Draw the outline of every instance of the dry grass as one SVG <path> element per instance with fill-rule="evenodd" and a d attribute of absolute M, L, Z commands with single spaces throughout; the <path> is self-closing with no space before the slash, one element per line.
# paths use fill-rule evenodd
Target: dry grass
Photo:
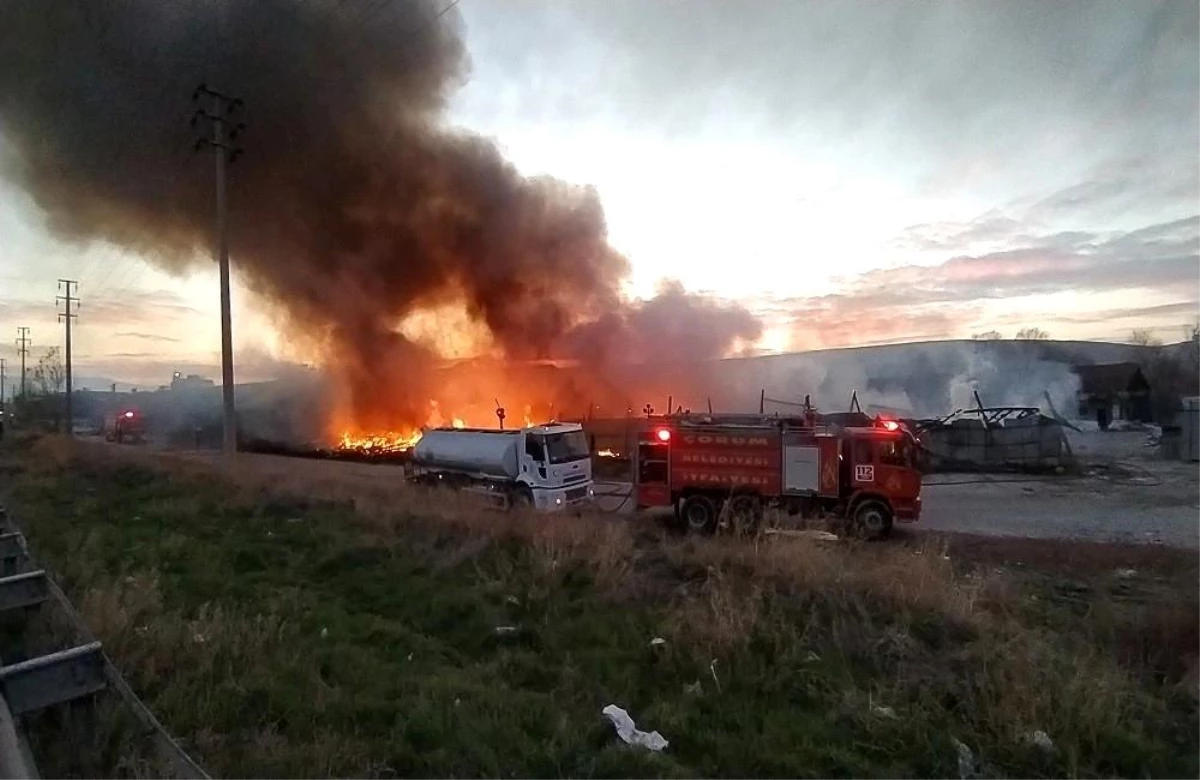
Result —
<path fill-rule="evenodd" d="M 215 461 L 43 438 L 16 479 L 35 542 L 47 549 L 93 629 L 157 708 L 213 769 L 242 774 L 490 774 L 515 768 L 518 774 L 953 774 L 958 770 L 951 736 L 969 743 L 993 771 L 1021 774 L 1196 774 L 1197 690 L 1196 561 L 1170 552 L 1033 543 L 922 538 L 910 544 L 853 544 L 782 538 L 750 540 L 678 538 L 644 521 L 601 515 L 574 518 L 483 511 L 467 496 L 406 488 L 395 469 L 243 455 L 232 469 Z M 614 699 L 673 739 L 668 757 L 654 757 L 615 749 L 596 712 Z M 73 479 L 69 523 L 38 503 Z M 1049 732 L 1058 748 L 1048 756 L 1025 744 L 1034 729 Z M 518 628 L 510 645 L 487 635 L 500 623 Z M 413 710 L 429 721 L 419 729 L 405 713 Z M 1133 560 L 1137 574 L 1115 575 Z M 397 756 L 397 739 L 415 753 Z M 99 516 L 115 526 L 88 526 Z"/>

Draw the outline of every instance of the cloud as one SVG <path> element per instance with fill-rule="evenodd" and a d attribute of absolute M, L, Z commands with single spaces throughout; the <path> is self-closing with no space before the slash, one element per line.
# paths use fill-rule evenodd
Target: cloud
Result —
<path fill-rule="evenodd" d="M 891 243 L 898 248 L 922 251 L 956 251 L 980 242 L 1002 242 L 1021 234 L 1024 229 L 1022 222 L 997 212 L 990 212 L 970 222 L 947 222 L 918 224 L 908 228 Z"/>
<path fill-rule="evenodd" d="M 1072 325 L 1111 325 L 1116 322 L 1151 319 L 1161 320 L 1168 319 L 1180 323 L 1186 323 L 1200 315 L 1200 304 L 1194 301 L 1185 301 L 1153 305 L 1103 309 L 1079 314 L 1049 314 L 1044 318 L 1046 323 L 1051 326 L 1055 324 Z M 1024 327 L 1029 324 L 1028 314 L 1001 315 L 996 322 L 997 326 L 1011 326 Z"/>
<path fill-rule="evenodd" d="M 157 334 L 134 332 L 120 332 L 113 335 L 119 338 L 125 338 L 149 341 L 157 342 L 178 343 L 180 339 Z"/>
<path fill-rule="evenodd" d="M 830 347 L 875 345 L 900 342 L 943 339 L 955 333 L 958 325 L 979 315 L 981 309 L 974 304 L 931 306 L 912 302 L 901 295 L 852 294 L 793 299 L 786 302 L 787 315 L 782 320 L 789 329 L 788 350 L 806 350 Z"/>
<path fill-rule="evenodd" d="M 687 169 L 693 180 L 662 184 L 666 203 L 701 188 L 716 214 L 771 210 L 778 198 L 763 192 L 796 192 L 795 223 L 820 211 L 819 181 L 792 172 L 832 170 L 848 204 L 834 216 L 867 232 L 892 218 L 920 220 L 887 243 L 887 227 L 878 240 L 880 271 L 840 279 L 830 296 L 796 295 L 802 282 L 782 282 L 754 308 L 779 322 L 796 321 L 800 346 L 827 339 L 837 343 L 949 336 L 974 317 L 994 318 L 999 298 L 1047 295 L 1064 289 L 1099 298 L 1129 289 L 1131 315 L 1158 303 L 1197 300 L 1195 216 L 1200 188 L 1200 11 L 1193 2 L 1037 2 L 912 4 L 763 0 L 750 6 L 713 0 L 654 3 L 620 0 L 598 5 L 530 1 L 521 5 L 525 24 L 505 25 L 501 8 L 479 3 L 464 11 L 481 78 L 459 97 L 465 115 L 506 128 L 526 121 L 635 134 L 650 147 L 702 140 L 711 153 Z M 742 187 L 713 187 L 705 165 L 735 159 L 750 142 L 778 164 Z M 828 250 L 854 262 L 873 249 L 850 235 L 819 240 L 812 230 L 794 229 L 797 257 Z M 697 233 L 739 236 L 732 219 L 693 219 Z M 879 192 L 896 193 L 897 208 L 879 207 Z M 827 281 L 830 263 L 811 268 L 818 284 Z"/>
<path fill-rule="evenodd" d="M 83 303 L 80 310 L 81 318 L 86 316 L 90 323 L 100 326 L 122 325 L 126 326 L 149 325 L 160 327 L 166 324 L 175 323 L 200 314 L 199 310 L 192 306 L 180 294 L 167 290 L 128 290 L 117 295 L 110 292 Z"/>
<path fill-rule="evenodd" d="M 830 295 L 766 300 L 754 310 L 791 328 L 791 346 L 800 348 L 875 343 L 905 339 L 943 338 L 962 334 L 963 326 L 982 314 L 986 301 L 1056 293 L 1067 290 L 1084 294 L 1130 290 L 1147 291 L 1175 302 L 1063 316 L 1050 312 L 1042 319 L 1070 324 L 1098 324 L 1116 319 L 1180 317 L 1200 310 L 1200 215 L 1125 232 L 1102 235 L 1084 232 L 1068 232 L 1028 238 L 1028 245 L 977 255 L 957 255 L 933 266 L 910 265 L 876 270 L 841 280 L 842 290 Z M 952 246 L 969 241 L 982 231 L 969 224 L 957 233 L 937 233 L 938 244 Z M 1017 323 L 1026 313 L 1009 318 Z"/>
<path fill-rule="evenodd" d="M 1179 143 L 1154 156 L 1139 154 L 1095 166 L 1083 180 L 1058 189 L 1039 198 L 1021 198 L 1009 204 L 1009 208 L 1024 210 L 1026 221 L 1043 224 L 1067 220 L 1102 221 L 1130 214 L 1162 213 L 1174 209 L 1194 210 L 1200 188 L 1200 159 L 1196 147 L 1196 132 L 1189 144 L 1182 136 Z"/>
<path fill-rule="evenodd" d="M 522 3 L 523 25 L 505 24 L 511 8 L 480 2 L 464 12 L 488 82 L 474 99 L 481 110 L 536 117 L 616 118 L 671 135 L 736 126 L 786 136 L 802 147 L 859 149 L 863 168 L 880 163 L 944 176 L 953 171 L 1003 176 L 1031 171 L 1072 174 L 1081 158 L 1102 159 L 1136 148 L 1155 155 L 1184 146 L 1194 154 L 1200 72 L 1197 61 L 1199 17 L 1195 3 L 1092 1 L 916 4 L 844 1 L 762 0 L 751 7 L 722 0 L 646 3 L 639 0 L 565 4 L 546 1 Z"/>
<path fill-rule="evenodd" d="M 145 325 L 160 328 L 199 314 L 198 310 L 188 304 L 182 296 L 170 290 L 129 290 L 117 295 L 109 293 L 84 300 L 77 310 L 81 321 L 100 327 Z M 58 310 L 50 297 L 42 301 L 27 299 L 0 299 L 0 314 L 6 320 L 23 322 L 30 321 L 56 321 Z"/>

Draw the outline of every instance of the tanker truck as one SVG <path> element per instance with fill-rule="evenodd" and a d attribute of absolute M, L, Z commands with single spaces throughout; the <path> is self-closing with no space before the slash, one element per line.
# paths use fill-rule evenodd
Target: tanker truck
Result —
<path fill-rule="evenodd" d="M 406 467 L 408 479 L 417 484 L 446 486 L 482 494 L 497 504 L 507 508 L 524 506 L 547 512 L 584 508 L 594 498 L 590 450 L 582 425 L 575 423 L 556 423 L 509 430 L 447 427 L 426 430 L 412 449 Z"/>

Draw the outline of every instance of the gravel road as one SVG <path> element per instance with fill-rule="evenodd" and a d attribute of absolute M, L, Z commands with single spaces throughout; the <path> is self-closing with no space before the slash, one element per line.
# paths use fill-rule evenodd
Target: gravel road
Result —
<path fill-rule="evenodd" d="M 1070 433 L 1071 446 L 1088 466 L 1083 477 L 1022 477 L 999 475 L 931 475 L 924 490 L 922 519 L 909 532 L 933 531 L 1036 538 L 1071 538 L 1110 542 L 1146 543 L 1200 549 L 1200 468 L 1194 463 L 1161 461 L 1156 447 L 1146 447 L 1147 432 Z M 629 489 L 628 483 L 609 482 L 596 484 L 601 509 L 631 514 L 633 502 L 623 500 Z"/>
<path fill-rule="evenodd" d="M 999 476 L 984 482 L 966 475 L 931 475 L 928 485 L 923 492 L 924 506 L 921 529 L 1042 538 L 1068 537 L 1098 541 L 1148 543 L 1195 549 L 1200 547 L 1200 465 L 1160 459 L 1158 447 L 1149 445 L 1146 431 L 1068 432 L 1069 443 L 1084 465 L 1084 477 L 1021 480 Z"/>

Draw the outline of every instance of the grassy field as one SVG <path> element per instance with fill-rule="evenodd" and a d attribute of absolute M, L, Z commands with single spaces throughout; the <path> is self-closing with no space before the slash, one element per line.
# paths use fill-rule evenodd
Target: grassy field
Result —
<path fill-rule="evenodd" d="M 1197 555 L 1183 551 L 1053 542 L 964 538 L 858 545 L 789 539 L 746 541 L 675 538 L 651 524 L 602 516 L 579 519 L 505 515 L 473 508 L 453 496 L 410 491 L 383 480 L 344 481 L 260 466 L 250 458 L 232 470 L 120 448 L 45 440 L 0 449 L 0 493 L 24 526 L 38 560 L 57 577 L 134 688 L 189 751 L 214 776 L 952 776 L 1198 776 Z M 42 761 L 45 776 L 158 773 L 164 770 L 133 755 L 128 720 L 102 708 L 96 734 L 85 746 Z M 623 745 L 600 712 L 612 702 L 671 742 L 662 754 Z M 42 745 L 63 737 L 57 720 L 35 727 Z M 1054 747 L 1032 744 L 1034 731 L 1046 732 Z"/>

